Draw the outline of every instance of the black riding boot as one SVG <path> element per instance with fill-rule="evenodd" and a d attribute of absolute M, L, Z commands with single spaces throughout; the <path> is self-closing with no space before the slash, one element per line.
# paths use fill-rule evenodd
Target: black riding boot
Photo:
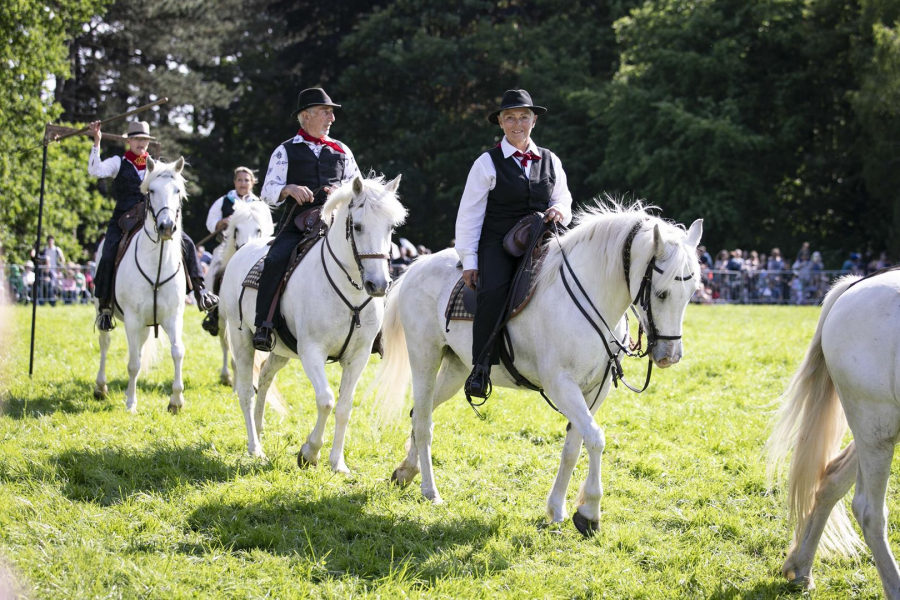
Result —
<path fill-rule="evenodd" d="M 252 342 L 255 349 L 259 351 L 270 352 L 274 349 L 275 343 L 274 326 L 272 322 L 265 321 L 260 325 L 258 326 L 254 335 Z"/>
<path fill-rule="evenodd" d="M 214 337 L 218 336 L 219 330 L 219 315 L 218 306 L 208 312 L 201 325 L 204 330 Z"/>
<path fill-rule="evenodd" d="M 491 364 L 476 364 L 465 383 L 464 390 L 467 396 L 488 399 L 492 392 L 492 384 L 490 378 Z"/>
<path fill-rule="evenodd" d="M 191 278 L 195 298 L 198 308 L 202 312 L 208 312 L 216 308 L 219 300 L 217 296 L 205 289 L 203 280 L 200 276 L 195 278 Z"/>

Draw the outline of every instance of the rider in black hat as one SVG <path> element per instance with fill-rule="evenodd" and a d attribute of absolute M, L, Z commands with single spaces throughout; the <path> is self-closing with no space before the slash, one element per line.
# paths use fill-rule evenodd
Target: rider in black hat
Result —
<path fill-rule="evenodd" d="M 488 341 L 503 311 L 518 261 L 503 249 L 503 238 L 520 219 L 536 212 L 545 212 L 545 221 L 568 223 L 571 219 L 571 195 L 567 186 L 567 179 L 559 158 L 549 150 L 536 146 L 530 136 L 539 116 L 546 112 L 545 108 L 534 105 L 528 92 L 522 89 L 505 91 L 499 108 L 487 117 L 491 123 L 500 125 L 505 135 L 498 145 L 480 156 L 471 168 L 460 204 L 456 225 L 456 249 L 463 264 L 463 277 L 467 286 L 478 290 L 476 311 L 473 326 L 473 370 L 466 382 L 466 392 L 471 396 L 485 398 L 489 389 L 491 366 L 500 362 L 496 342 L 488 348 Z"/>
<path fill-rule="evenodd" d="M 301 127 L 296 136 L 277 147 L 271 157 L 260 197 L 272 206 L 279 206 L 289 197 L 304 209 L 323 206 L 332 187 L 351 179 L 359 172 L 350 148 L 341 142 L 328 137 L 330 126 L 335 120 L 334 109 L 339 107 L 320 87 L 302 90 L 298 98 L 298 117 Z M 274 348 L 274 323 L 267 318 L 280 281 L 286 271 L 293 249 L 303 240 L 305 233 L 299 229 L 292 218 L 287 219 L 266 256 L 259 284 L 253 344 L 257 350 L 270 351 Z"/>

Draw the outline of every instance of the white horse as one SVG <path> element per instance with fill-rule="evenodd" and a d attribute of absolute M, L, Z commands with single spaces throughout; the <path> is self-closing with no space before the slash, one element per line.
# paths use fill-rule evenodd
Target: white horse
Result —
<path fill-rule="evenodd" d="M 685 309 L 698 283 L 699 270 L 696 251 L 702 232 L 702 221 L 696 221 L 687 232 L 648 214 L 640 204 L 627 209 L 613 204 L 609 207 L 597 206 L 579 214 L 575 228 L 551 243 L 529 305 L 507 325 L 515 351 L 515 367 L 531 382 L 541 387 L 570 422 L 555 483 L 546 502 L 549 519 L 558 523 L 566 519 L 565 494 L 583 442 L 589 454 L 589 473 L 578 494 L 574 523 L 583 534 L 591 535 L 599 525 L 602 490 L 600 473 L 604 434 L 592 417 L 606 396 L 612 382 L 609 373 L 622 351 L 615 341 L 627 341 L 626 309 L 635 301 L 644 330 L 656 332 L 650 352 L 653 362 L 662 368 L 675 364 L 682 358 L 681 329 Z M 423 496 L 437 504 L 442 501 L 434 480 L 431 457 L 433 410 L 458 392 L 472 366 L 472 323 L 454 320 L 445 331 L 444 308 L 461 273 L 453 249 L 417 260 L 395 285 L 388 297 L 383 335 L 385 357 L 376 384 L 383 419 L 399 414 L 411 373 L 414 403 L 407 457 L 393 473 L 393 480 L 406 485 L 421 469 Z M 493 385 L 517 388 L 505 368 L 494 368 Z M 590 330 L 573 298 L 589 312 L 604 338 Z M 592 301 L 604 321 L 614 325 L 613 331 L 599 323 L 589 307 Z M 587 297 L 578 289 L 574 276 L 581 282 Z M 564 249 L 571 271 L 566 266 L 560 246 Z M 569 284 L 573 297 L 565 290 Z"/>
<path fill-rule="evenodd" d="M 223 273 L 235 252 L 252 240 L 262 238 L 268 239 L 274 234 L 274 226 L 270 208 L 265 202 L 255 201 L 250 203 L 236 202 L 227 226 L 223 233 L 223 241 L 215 250 L 205 278 L 205 288 L 213 291 L 216 278 Z M 222 349 L 223 359 L 220 380 L 222 384 L 232 386 L 232 380 L 228 367 L 228 345 L 224 315 L 221 311 L 216 311 L 218 316 L 218 336 Z"/>
<path fill-rule="evenodd" d="M 171 345 L 171 354 L 174 364 L 174 376 L 168 410 L 176 414 L 184 405 L 182 373 L 182 363 L 185 352 L 182 338 L 186 285 L 182 255 L 181 228 L 181 203 L 186 196 L 185 181 L 181 175 L 184 165 L 183 157 L 173 163 L 160 163 L 148 158 L 145 177 L 141 185 L 141 191 L 149 196 L 149 204 L 146 218 L 142 228 L 130 243 L 116 274 L 114 315 L 124 322 L 129 348 L 128 374 L 129 381 L 126 393 L 126 408 L 133 413 L 137 410 L 136 381 L 142 366 L 142 347 L 146 358 L 151 346 L 155 353 L 155 343 L 143 348 L 152 330 L 157 333 L 156 325 L 163 327 Z M 107 392 L 106 359 L 110 341 L 110 332 L 101 332 L 99 338 L 101 353 L 100 365 L 96 380 L 95 395 L 104 397 Z M 159 289 L 154 296 L 154 286 Z"/>
<path fill-rule="evenodd" d="M 343 454 L 344 438 L 352 407 L 353 394 L 359 378 L 368 360 L 374 339 L 382 324 L 384 308 L 382 299 L 390 284 L 387 258 L 393 228 L 404 221 L 407 211 L 396 198 L 400 176 L 385 185 L 383 178 L 356 178 L 332 192 L 322 211 L 322 219 L 332 223 L 325 238 L 316 243 L 289 280 L 281 300 L 281 311 L 291 332 L 297 339 L 297 355 L 279 341 L 260 371 L 258 393 L 254 394 L 253 380 L 254 349 L 252 341 L 257 292 L 249 287 L 242 292 L 242 282 L 251 268 L 269 249 L 261 239 L 252 241 L 234 255 L 225 273 L 220 295 L 235 363 L 235 382 L 248 433 L 248 451 L 252 456 L 264 457 L 260 440 L 266 396 L 275 375 L 291 358 L 299 358 L 315 390 L 319 418 L 298 455 L 298 465 L 317 464 L 328 416 L 336 408 L 335 438 L 329 459 L 333 471 L 348 473 Z M 337 406 L 325 372 L 326 360 L 337 357 L 343 369 Z"/>
<path fill-rule="evenodd" d="M 774 432 L 768 443 L 770 477 L 793 448 L 787 485 L 790 516 L 797 526 L 783 568 L 783 575 L 797 584 L 813 588 L 812 565 L 820 538 L 826 549 L 853 556 L 862 545 L 840 501 L 856 482 L 852 509 L 872 553 L 886 597 L 900 599 L 900 573 L 887 541 L 887 509 L 885 498 L 895 444 L 900 440 L 900 332 L 897 328 L 900 309 L 900 272 L 894 271 L 861 280 L 855 276 L 845 277 L 835 284 L 826 297 L 814 337 L 802 363 L 789 384 Z M 848 423 L 854 439 L 841 450 Z"/>

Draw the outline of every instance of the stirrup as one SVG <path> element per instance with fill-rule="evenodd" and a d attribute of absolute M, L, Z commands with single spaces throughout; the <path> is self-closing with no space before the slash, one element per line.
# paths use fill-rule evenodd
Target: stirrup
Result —
<path fill-rule="evenodd" d="M 105 332 L 109 332 L 116 328 L 116 324 L 117 324 L 111 309 L 101 309 L 95 321 L 95 327 L 101 331 Z"/>
<path fill-rule="evenodd" d="M 209 312 L 217 307 L 219 301 L 219 297 L 203 288 L 195 289 L 195 298 L 197 302 L 198 309 L 202 312 Z"/>
<path fill-rule="evenodd" d="M 202 329 L 206 331 L 211 335 L 215 337 L 218 336 L 219 330 L 219 322 L 218 306 L 208 312 L 201 324 Z"/>
<path fill-rule="evenodd" d="M 464 391 L 470 404 L 474 406 L 480 406 L 489 398 L 492 392 L 492 382 L 491 384 L 489 369 L 482 365 L 475 365 L 471 373 L 465 382 Z M 471 401 L 471 397 L 482 398 L 483 402 L 476 404 Z"/>
<path fill-rule="evenodd" d="M 274 333 L 271 327 L 264 325 L 262 325 L 257 328 L 252 341 L 254 348 L 259 351 L 268 352 L 274 351 L 275 343 L 275 338 Z"/>

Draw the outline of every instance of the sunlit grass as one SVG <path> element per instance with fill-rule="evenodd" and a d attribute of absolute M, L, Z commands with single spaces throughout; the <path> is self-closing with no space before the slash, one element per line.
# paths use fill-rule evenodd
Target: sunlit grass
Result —
<path fill-rule="evenodd" d="M 157 369 L 141 375 L 137 416 L 124 410 L 125 334 L 117 329 L 109 361 L 110 398 L 96 401 L 91 394 L 99 356 L 89 308 L 79 307 L 40 308 L 34 380 L 27 377 L 30 309 L 18 307 L 3 316 L 13 333 L 4 337 L 0 362 L 0 551 L 35 597 L 335 597 L 362 596 L 467 597 L 766 598 L 792 595 L 779 573 L 789 537 L 780 494 L 767 495 L 761 454 L 771 407 L 803 354 L 818 317 L 818 308 L 690 306 L 685 326 L 685 358 L 678 366 L 655 374 L 645 395 L 615 390 L 597 415 L 606 433 L 601 532 L 585 541 L 571 525 L 544 527 L 545 500 L 557 467 L 566 423 L 534 394 L 499 389 L 485 407 L 486 420 L 479 420 L 460 396 L 437 411 L 434 446 L 436 478 L 446 504 L 437 508 L 422 500 L 417 484 L 400 490 L 387 481 L 402 457 L 408 421 L 381 433 L 373 427 L 368 399 L 358 397 L 345 452 L 352 476 L 333 475 L 327 467 L 327 442 L 320 467 L 300 471 L 294 458 L 314 422 L 315 408 L 311 388 L 295 362 L 280 373 L 278 383 L 292 410 L 284 420 L 270 412 L 263 441 L 268 463 L 247 458 L 245 430 L 236 397 L 218 383 L 219 343 L 199 329 L 200 315 L 189 307 L 186 326 L 185 410 L 175 417 L 166 412 L 172 365 L 166 354 Z M 815 598 L 878 597 L 881 588 L 868 553 L 859 561 L 817 561 Z M 569 508 L 588 465 L 582 454 L 569 494 Z M 891 541 L 897 546 L 897 501 L 892 494 Z M 632 380 L 642 377 L 644 364 L 626 363 Z M 336 388 L 340 370 L 332 365 L 327 372 Z M 375 371 L 371 364 L 359 389 L 363 390 Z"/>

